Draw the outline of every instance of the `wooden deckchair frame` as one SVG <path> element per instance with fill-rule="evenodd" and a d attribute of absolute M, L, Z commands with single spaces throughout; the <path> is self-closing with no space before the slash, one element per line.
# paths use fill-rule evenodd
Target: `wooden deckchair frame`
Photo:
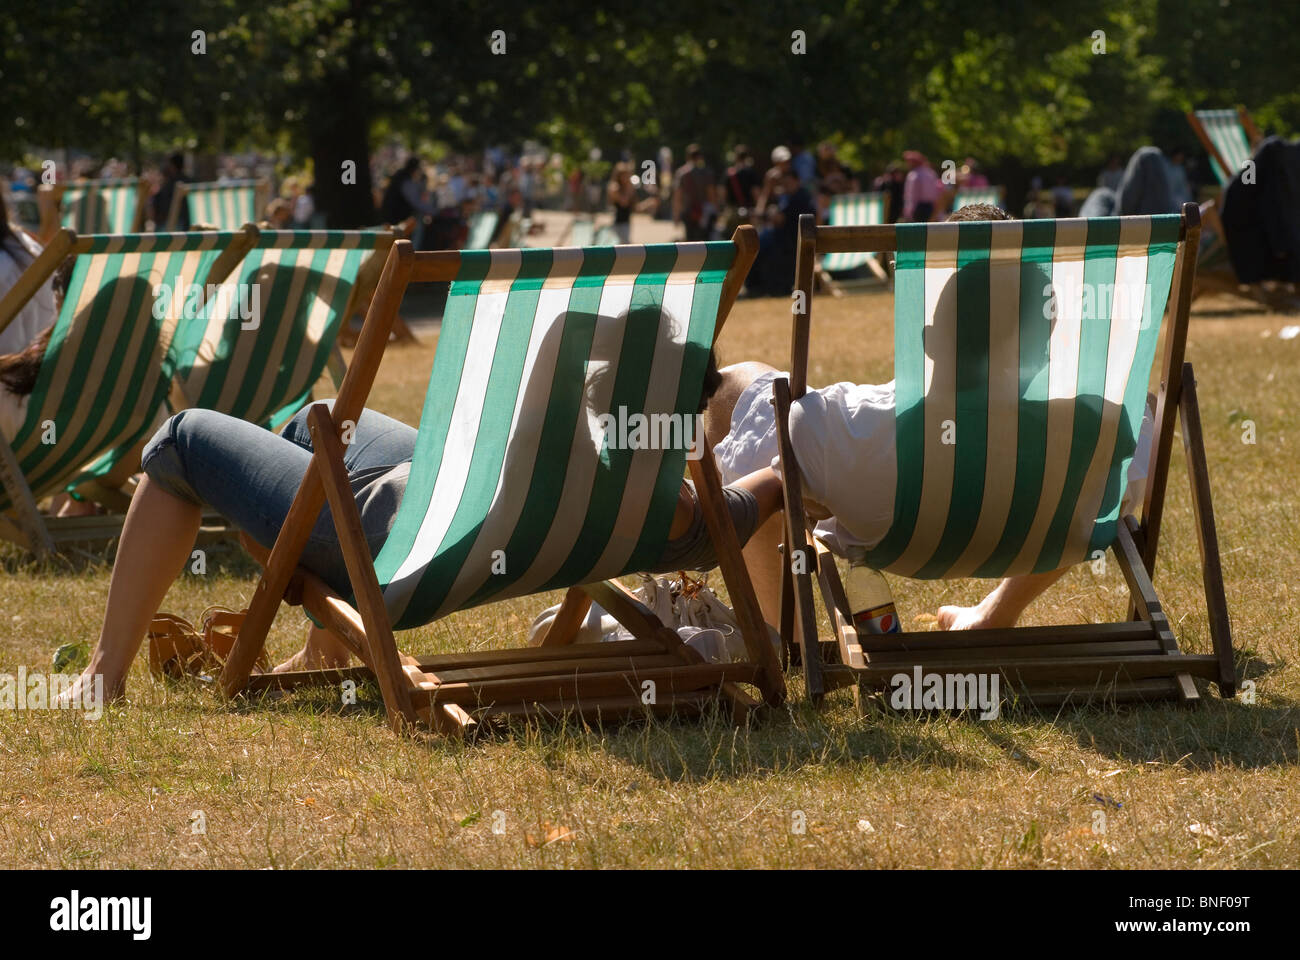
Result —
<path fill-rule="evenodd" d="M 804 292 L 805 312 L 794 312 L 790 380 L 777 379 L 774 388 L 785 503 L 785 558 L 805 557 L 798 573 L 784 562 L 780 631 L 792 659 L 802 660 L 808 696 L 816 703 L 831 689 L 887 686 L 894 675 L 919 665 L 929 673 L 997 672 L 1031 703 L 1046 706 L 1096 695 L 1115 700 L 1178 698 L 1188 703 L 1199 700 L 1193 676 L 1216 682 L 1222 696 L 1234 696 L 1236 682 L 1231 637 L 1194 375 L 1184 356 L 1200 232 L 1199 209 L 1193 202 L 1183 205 L 1177 257 L 1167 309 L 1160 385 L 1155 412 L 1151 462 L 1140 519 L 1122 516 L 1113 550 L 1131 593 L 1126 622 L 954 632 L 910 632 L 882 635 L 858 635 L 833 558 L 825 548 L 812 542 L 788 429 L 789 405 L 806 392 L 814 266 L 821 253 L 843 250 L 896 251 L 895 227 L 817 227 L 811 216 L 800 217 L 796 288 Z M 1183 654 L 1152 584 L 1176 419 L 1181 421 L 1214 655 Z M 813 598 L 813 576 L 819 580 L 834 636 L 827 644 L 819 641 Z"/>
<path fill-rule="evenodd" d="M 24 547 L 39 557 L 55 552 L 59 544 L 111 538 L 119 533 L 125 517 L 54 517 L 41 514 L 31 489 L 24 478 L 8 441 L 0 436 L 0 480 L 13 503 L 14 520 L 0 514 L 0 536 Z M 67 258 L 90 252 L 94 241 L 91 235 L 80 237 L 71 228 L 60 228 L 11 289 L 0 300 L 0 333 L 4 330 L 31 298 L 49 279 Z M 207 282 L 218 283 L 228 275 L 256 241 L 257 231 L 250 224 L 214 260 L 207 276 Z M 98 482 L 78 486 L 78 492 L 111 508 L 124 509 L 125 495 Z"/>
<path fill-rule="evenodd" d="M 1237 175 L 1240 171 L 1233 168 L 1225 159 L 1217 146 L 1209 136 L 1202 122 L 1195 111 L 1187 111 L 1186 116 L 1189 123 L 1208 155 L 1214 158 L 1219 167 L 1229 179 Z M 1263 137 L 1245 107 L 1240 105 L 1236 108 L 1239 120 L 1246 135 L 1248 147 L 1253 151 Z"/>
<path fill-rule="evenodd" d="M 758 705 L 739 684 L 757 685 L 769 705 L 783 702 L 784 683 L 722 494 L 719 476 L 708 449 L 689 465 L 751 661 L 709 665 L 618 581 L 591 583 L 570 588 L 552 625 L 538 647 L 416 658 L 400 656 L 343 462 L 338 425 L 359 417 L 372 387 L 404 292 L 410 282 L 448 282 L 457 277 L 460 251 L 415 252 L 408 240 L 394 243 L 333 410 L 318 404 L 307 415 L 315 452 L 270 554 L 249 543 L 264 568 L 238 637 L 221 675 L 221 689 L 230 696 L 249 690 L 338 682 L 342 671 L 314 671 L 249 677 L 282 599 L 302 606 L 359 658 L 380 686 L 390 726 L 398 731 L 422 723 L 437 731 L 459 735 L 473 728 L 481 717 L 578 714 L 606 719 L 652 713 L 696 712 L 720 695 L 738 716 Z M 324 503 L 329 503 L 357 605 L 355 609 L 296 563 Z M 734 302 L 758 249 L 753 227 L 741 227 L 734 236 L 738 253 L 722 285 L 715 338 Z M 636 638 L 625 642 L 574 645 L 577 629 L 594 599 L 618 619 Z M 655 704 L 646 706 L 641 699 L 645 681 L 656 683 Z"/>

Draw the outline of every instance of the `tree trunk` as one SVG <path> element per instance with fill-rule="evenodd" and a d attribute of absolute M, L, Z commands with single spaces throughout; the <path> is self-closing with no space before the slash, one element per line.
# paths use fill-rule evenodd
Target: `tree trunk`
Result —
<path fill-rule="evenodd" d="M 372 226 L 379 222 L 372 198 L 369 158 L 369 109 L 358 101 L 356 85 L 348 76 L 333 85 L 336 98 L 321 102 L 307 121 L 310 147 L 314 165 L 314 201 L 316 209 L 325 214 L 327 227 L 331 229 L 351 229 Z"/>

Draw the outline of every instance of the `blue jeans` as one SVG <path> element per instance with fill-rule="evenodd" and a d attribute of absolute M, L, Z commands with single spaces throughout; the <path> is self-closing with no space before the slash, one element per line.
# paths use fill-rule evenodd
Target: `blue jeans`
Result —
<path fill-rule="evenodd" d="M 245 421 L 209 410 L 190 408 L 171 417 L 144 448 L 141 466 L 152 481 L 183 500 L 213 508 L 267 549 L 272 547 L 310 462 L 312 449 L 305 407 L 287 423 L 279 435 Z M 418 433 L 414 428 L 370 409 L 359 416 L 352 443 L 344 445 L 344 460 L 372 557 L 377 554 L 391 529 L 404 488 Z M 348 597 L 352 591 L 328 504 L 319 517 L 299 561 L 337 592 Z"/>

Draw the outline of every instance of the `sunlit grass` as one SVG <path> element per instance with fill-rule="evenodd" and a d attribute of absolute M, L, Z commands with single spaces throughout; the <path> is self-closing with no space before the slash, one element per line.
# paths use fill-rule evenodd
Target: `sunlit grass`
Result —
<path fill-rule="evenodd" d="M 226 705 L 210 689 L 156 682 L 140 659 L 130 678 L 129 699 L 93 723 L 69 713 L 0 712 L 0 866 L 142 867 L 545 866 L 632 867 L 820 866 L 863 867 L 1087 866 L 1158 867 L 1294 866 L 1300 859 L 1298 606 L 1293 594 L 1300 443 L 1300 340 L 1280 341 L 1275 334 L 1290 319 L 1265 315 L 1223 298 L 1194 318 L 1189 356 L 1197 367 L 1235 642 L 1256 685 L 1256 703 L 1221 702 L 1209 687 L 1197 710 L 1173 706 L 1008 713 L 995 722 L 900 717 L 874 708 L 860 718 L 846 693 L 833 695 L 821 714 L 807 709 L 794 676 L 791 705 L 737 729 L 720 717 L 601 730 L 576 724 L 520 725 L 463 744 L 389 733 L 376 691 L 363 686 L 358 706 L 342 706 L 326 691 Z M 0 568 L 0 670 L 47 668 L 58 645 L 94 639 L 104 607 L 110 567 L 79 556 L 37 568 L 6 547 Z M 815 302 L 811 382 L 888 380 L 892 364 L 889 297 L 867 293 Z M 1210 650 L 1184 468 L 1176 453 L 1157 583 L 1181 642 L 1193 652 Z M 536 612 L 559 598 L 548 594 L 463 613 L 400 637 L 406 650 L 428 652 L 517 645 Z M 1127 593 L 1113 563 L 1104 576 L 1076 569 L 1028 614 L 1029 623 L 1077 622 L 1121 617 Z M 257 571 L 234 547 L 212 550 L 206 576 L 185 575 L 170 591 L 163 608 L 194 618 L 209 604 L 245 605 Z M 783 365 L 789 349 L 787 303 L 742 300 L 721 340 L 722 361 L 756 358 Z M 428 343 L 387 354 L 371 405 L 410 422 L 417 420 L 433 355 Z M 892 582 L 904 619 L 980 595 L 987 584 Z M 285 608 L 271 631 L 273 653 L 289 654 L 307 630 L 302 613 Z M 1242 444 L 1242 419 L 1255 420 L 1257 444 Z"/>

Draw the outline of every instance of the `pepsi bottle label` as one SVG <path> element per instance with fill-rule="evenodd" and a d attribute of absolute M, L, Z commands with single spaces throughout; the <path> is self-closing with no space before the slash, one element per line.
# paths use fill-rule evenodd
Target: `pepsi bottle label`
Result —
<path fill-rule="evenodd" d="M 901 625 L 894 606 L 892 602 L 881 606 L 856 613 L 853 618 L 855 628 L 859 634 L 884 634 L 901 632 Z"/>

